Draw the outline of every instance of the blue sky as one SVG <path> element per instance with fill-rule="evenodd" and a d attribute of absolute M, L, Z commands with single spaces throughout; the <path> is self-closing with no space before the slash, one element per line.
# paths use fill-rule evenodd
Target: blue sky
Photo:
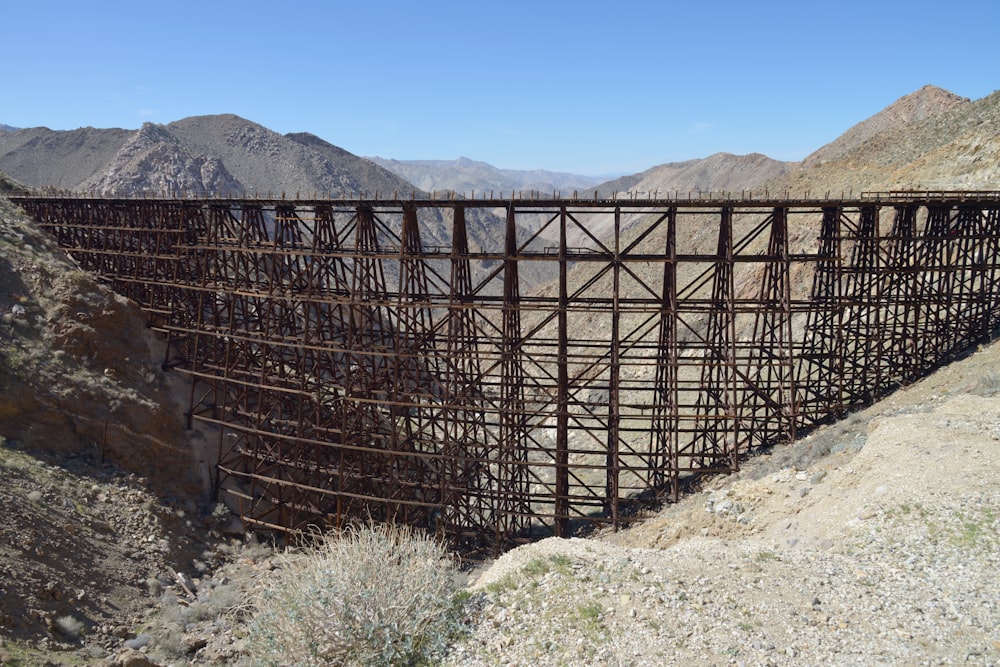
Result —
<path fill-rule="evenodd" d="M 704 0 L 674 3 L 667 0 L 451 2 L 379 0 L 234 2 L 65 2 L 17 0 L 0 9 L 4 37 L 0 49 L 5 65 L 0 86 L 0 124 L 71 129 L 84 126 L 137 128 L 144 122 L 165 123 L 192 115 L 234 113 L 282 133 L 308 131 L 354 153 L 402 159 L 449 159 L 462 155 L 512 169 L 540 168 L 586 174 L 633 173 L 661 163 L 706 156 L 719 151 L 764 153 L 778 159 L 799 159 L 904 95 L 930 83 L 976 100 L 1000 88 L 1000 4 L 997 0 L 808 2 Z"/>

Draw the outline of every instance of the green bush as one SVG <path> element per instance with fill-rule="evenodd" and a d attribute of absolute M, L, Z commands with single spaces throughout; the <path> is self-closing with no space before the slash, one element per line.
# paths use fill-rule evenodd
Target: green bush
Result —
<path fill-rule="evenodd" d="M 392 524 L 378 524 L 346 531 L 321 542 L 301 554 L 286 557 L 283 567 L 265 584 L 255 600 L 255 611 L 248 626 L 247 651 L 254 664 L 281 665 L 411 665 L 430 663 L 444 654 L 450 641 L 462 631 L 463 599 L 457 578 L 457 568 L 443 547 L 430 538 Z"/>

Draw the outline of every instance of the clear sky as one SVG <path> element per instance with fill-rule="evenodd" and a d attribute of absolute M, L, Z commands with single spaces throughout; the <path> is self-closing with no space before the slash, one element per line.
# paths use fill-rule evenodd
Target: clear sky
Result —
<path fill-rule="evenodd" d="M 308 131 L 354 153 L 401 159 L 447 159 L 464 156 L 512 169 L 540 168 L 592 175 L 638 172 L 653 165 L 723 152 L 761 152 L 778 159 L 797 160 L 904 95 L 930 83 L 976 100 L 1000 88 L 1000 0 L 834 0 L 830 2 L 749 0 L 462 1 L 332 0 L 102 2 L 11 0 L 1 6 L 3 72 L 0 76 L 0 124 L 70 130 L 81 126 L 138 128 L 143 122 L 166 123 L 192 115 L 234 113 L 282 133 Z"/>

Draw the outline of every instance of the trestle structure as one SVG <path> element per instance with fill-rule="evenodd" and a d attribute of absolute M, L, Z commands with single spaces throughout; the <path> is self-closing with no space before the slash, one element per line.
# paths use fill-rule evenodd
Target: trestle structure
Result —
<path fill-rule="evenodd" d="M 676 498 L 686 480 L 705 472 L 737 470 L 741 458 L 880 397 L 989 337 L 999 322 L 1000 192 L 870 194 L 847 200 L 565 200 L 121 199 L 22 197 L 16 199 L 80 264 L 141 305 L 170 342 L 167 363 L 190 379 L 189 418 L 218 438 L 217 488 L 235 501 L 248 525 L 288 531 L 370 517 L 418 525 L 447 537 L 461 552 L 496 551 L 545 534 L 567 535 L 583 524 L 623 525 L 645 505 Z M 500 244 L 471 239 L 466 219 L 471 210 L 482 220 L 494 214 Z M 427 221 L 447 224 L 448 247 L 425 243 Z"/>

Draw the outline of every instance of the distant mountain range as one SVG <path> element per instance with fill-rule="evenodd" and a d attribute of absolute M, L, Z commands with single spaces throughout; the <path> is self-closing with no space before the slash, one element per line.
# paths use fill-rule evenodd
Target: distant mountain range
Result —
<path fill-rule="evenodd" d="M 425 195 L 416 186 L 372 162 L 357 156 L 306 132 L 282 135 L 236 115 L 194 116 L 164 125 L 146 123 L 139 130 L 82 128 L 70 131 L 54 131 L 43 127 L 0 132 L 0 170 L 28 187 L 52 187 L 75 191 L 116 194 L 183 195 L 225 194 L 300 197 L 322 196 L 405 197 Z M 503 247 L 504 221 L 491 212 L 475 208 L 466 215 L 471 249 Z M 423 241 L 430 245 L 450 245 L 451 217 L 431 208 L 421 217 Z M 544 278 L 539 267 L 527 266 L 522 276 L 527 285 Z"/>
<path fill-rule="evenodd" d="M 516 170 L 500 169 L 488 164 L 463 157 L 453 160 L 414 160 L 408 161 L 371 157 L 370 160 L 414 184 L 420 189 L 428 192 L 439 191 L 448 191 L 468 194 L 493 192 L 497 196 L 515 191 L 571 194 L 575 190 L 586 190 L 606 180 L 602 178 L 541 170 Z"/>
<path fill-rule="evenodd" d="M 330 192 L 343 193 L 412 191 L 413 185 L 374 164 L 309 134 L 281 135 L 235 115 L 193 116 L 164 126 L 147 123 L 137 130 L 83 128 L 70 131 L 54 131 L 43 127 L 0 132 L 0 169 L 30 186 L 51 186 L 73 190 L 137 193 L 183 192 L 192 194 L 257 192 L 262 193 Z"/>
<path fill-rule="evenodd" d="M 0 126 L 0 170 L 30 187 L 52 186 L 72 190 L 130 193 L 266 193 L 388 196 L 442 192 L 503 194 L 513 191 L 603 193 L 634 192 L 664 197 L 695 192 L 832 192 L 880 189 L 982 188 L 1000 189 L 1000 98 L 995 94 L 974 102 L 933 86 L 925 86 L 853 127 L 800 162 L 782 162 L 760 154 L 738 155 L 719 153 L 703 158 L 657 165 L 645 171 L 604 182 L 592 177 L 540 170 L 521 171 L 500 169 L 471 159 L 406 161 L 356 156 L 310 133 L 281 134 L 234 115 L 196 116 L 163 125 L 145 124 L 137 130 L 84 128 L 68 131 Z"/>

